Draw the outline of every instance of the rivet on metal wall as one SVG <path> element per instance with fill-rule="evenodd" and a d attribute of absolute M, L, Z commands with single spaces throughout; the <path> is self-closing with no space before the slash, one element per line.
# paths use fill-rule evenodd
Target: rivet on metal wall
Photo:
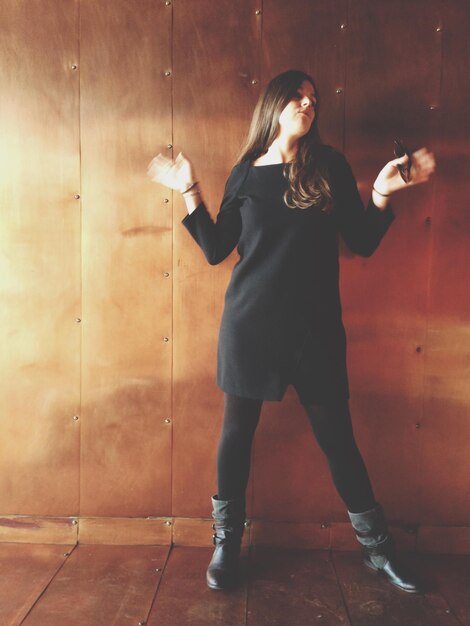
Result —
<path fill-rule="evenodd" d="M 64 553 L 63 554 L 64 558 L 65 557 L 70 555 L 70 553 L 68 552 Z"/>
<path fill-rule="evenodd" d="M 164 198 L 164 203 L 168 203 L 169 201 L 169 199 L 168 198 Z"/>
<path fill-rule="evenodd" d="M 81 318 L 77 318 L 75 319 L 76 323 L 81 323 Z"/>
<path fill-rule="evenodd" d="M 164 523 L 165 525 L 170 526 L 171 526 L 172 522 L 168 520 L 167 519 Z"/>
<path fill-rule="evenodd" d="M 171 419 L 169 418 L 165 418 L 164 422 L 168 424 L 171 423 Z"/>
<path fill-rule="evenodd" d="M 440 26 L 436 28 L 436 32 L 442 32 L 442 27 Z"/>
<path fill-rule="evenodd" d="M 156 572 L 160 572 L 161 570 L 161 568 L 156 568 L 155 570 Z"/>
<path fill-rule="evenodd" d="M 320 525 L 322 529 L 325 529 L 329 527 L 329 524 L 326 522 L 322 522 L 321 525 Z"/>
<path fill-rule="evenodd" d="M 415 426 L 416 429 L 420 429 L 421 428 L 421 424 L 420 423 L 416 423 Z"/>
<path fill-rule="evenodd" d="M 167 337 L 163 337 L 163 341 L 166 342 L 170 341 L 169 340 L 169 338 Z"/>
<path fill-rule="evenodd" d="M 252 79 L 251 82 L 252 85 L 254 85 L 258 84 L 258 80 L 256 79 Z"/>
<path fill-rule="evenodd" d="M 419 344 L 416 348 L 416 352 L 419 353 L 423 352 L 422 351 L 422 346 L 420 345 Z"/>
<path fill-rule="evenodd" d="M 74 415 L 73 418 L 73 420 L 77 421 L 78 419 L 79 421 L 79 417 L 78 415 Z"/>
<path fill-rule="evenodd" d="M 166 277 L 170 276 L 169 275 L 169 272 L 163 272 L 163 276 Z"/>
<path fill-rule="evenodd" d="M 73 519 L 71 523 L 73 524 L 71 525 L 77 525 L 78 523 L 79 522 L 75 519 Z"/>
<path fill-rule="evenodd" d="M 429 108 L 431 110 L 435 110 L 437 109 L 437 105 L 430 105 Z"/>
<path fill-rule="evenodd" d="M 72 70 L 76 70 L 78 66 L 76 64 L 72 64 L 71 67 Z"/>
<path fill-rule="evenodd" d="M 347 25 L 346 23 L 342 23 L 340 26 L 341 29 L 345 29 Z"/>
<path fill-rule="evenodd" d="M 258 15 L 262 14 L 261 13 L 261 11 L 262 10 L 259 9 L 255 10 L 255 14 Z"/>
<path fill-rule="evenodd" d="M 165 2 L 165 6 L 169 6 L 171 5 L 171 1 L 170 0 L 166 0 Z"/>
<path fill-rule="evenodd" d="M 78 194 L 74 194 L 74 198 L 77 199 L 81 198 L 80 197 L 80 195 Z"/>
<path fill-rule="evenodd" d="M 339 94 L 343 92 L 343 89 L 341 88 L 337 88 L 336 91 L 337 94 Z"/>
<path fill-rule="evenodd" d="M 251 521 L 249 520 L 245 520 L 244 525 L 245 529 L 246 528 L 250 527 L 251 523 Z"/>
<path fill-rule="evenodd" d="M 171 71 L 168 70 L 164 72 L 164 75 L 167 77 L 171 76 Z"/>
<path fill-rule="evenodd" d="M 426 217 L 424 221 L 426 225 L 431 225 L 432 221 L 431 217 L 427 216 L 429 217 Z"/>
<path fill-rule="evenodd" d="M 170 142 L 168 145 L 167 143 L 167 148 L 170 149 L 174 148 L 173 147 L 173 146 Z"/>

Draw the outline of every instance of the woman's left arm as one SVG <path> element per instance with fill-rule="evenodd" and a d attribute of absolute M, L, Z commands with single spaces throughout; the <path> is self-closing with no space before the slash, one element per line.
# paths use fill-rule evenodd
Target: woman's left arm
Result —
<path fill-rule="evenodd" d="M 436 167 L 433 155 L 423 148 L 412 154 L 411 181 L 405 184 L 397 168 L 397 164 L 406 163 L 408 159 L 406 155 L 388 162 L 380 172 L 375 181 L 367 207 L 365 208 L 357 188 L 357 184 L 351 168 L 347 160 L 340 152 L 336 153 L 331 173 L 334 190 L 335 213 L 337 221 L 338 229 L 349 248 L 354 252 L 366 257 L 371 256 L 376 249 L 395 217 L 389 201 L 393 192 L 427 181 Z"/>
<path fill-rule="evenodd" d="M 428 151 L 425 147 L 414 152 L 411 157 L 410 181 L 406 182 L 402 179 L 398 169 L 399 164 L 406 165 L 409 159 L 406 155 L 388 162 L 379 173 L 372 187 L 381 194 L 389 195 L 396 191 L 426 182 L 435 170 L 435 159 L 433 153 Z"/>

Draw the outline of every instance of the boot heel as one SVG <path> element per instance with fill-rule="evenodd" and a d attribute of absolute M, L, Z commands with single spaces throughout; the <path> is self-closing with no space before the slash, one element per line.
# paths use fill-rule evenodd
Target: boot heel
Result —
<path fill-rule="evenodd" d="M 367 559 L 363 559 L 364 564 L 375 573 L 379 573 L 380 571 L 380 569 L 368 560 Z"/>

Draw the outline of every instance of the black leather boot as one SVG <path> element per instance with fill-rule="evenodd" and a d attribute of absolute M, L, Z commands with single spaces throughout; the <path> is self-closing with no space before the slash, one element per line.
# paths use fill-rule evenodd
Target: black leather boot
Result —
<path fill-rule="evenodd" d="M 352 525 L 356 532 L 356 537 L 361 545 L 365 564 L 372 569 L 385 575 L 389 582 L 401 590 L 411 593 L 420 593 L 424 591 L 424 586 L 410 569 L 398 559 L 393 538 L 389 533 L 381 505 L 378 502 L 375 508 L 359 513 L 348 512 Z"/>
<path fill-rule="evenodd" d="M 208 586 L 213 589 L 228 589 L 236 586 L 239 581 L 239 556 L 245 521 L 245 499 L 222 501 L 216 495 L 212 497 L 213 510 L 212 515 L 215 521 L 212 528 L 216 531 L 212 538 L 215 548 L 211 561 L 208 567 L 206 576 Z"/>

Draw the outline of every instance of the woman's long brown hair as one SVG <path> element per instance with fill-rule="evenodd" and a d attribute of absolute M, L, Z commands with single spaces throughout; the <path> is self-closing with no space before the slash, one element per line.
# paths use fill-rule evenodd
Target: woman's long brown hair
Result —
<path fill-rule="evenodd" d="M 327 213 L 332 209 L 332 194 L 328 179 L 327 160 L 328 148 L 333 149 L 321 143 L 318 128 L 318 92 L 311 76 L 300 70 L 288 70 L 276 76 L 270 81 L 261 95 L 255 108 L 247 137 L 237 160 L 237 164 L 247 159 L 251 161 L 266 153 L 279 131 L 279 116 L 287 104 L 296 96 L 302 82 L 307 79 L 315 89 L 317 100 L 315 116 L 308 132 L 299 139 L 297 154 L 288 171 L 289 186 L 283 196 L 287 207 L 305 209 L 313 206 Z"/>

